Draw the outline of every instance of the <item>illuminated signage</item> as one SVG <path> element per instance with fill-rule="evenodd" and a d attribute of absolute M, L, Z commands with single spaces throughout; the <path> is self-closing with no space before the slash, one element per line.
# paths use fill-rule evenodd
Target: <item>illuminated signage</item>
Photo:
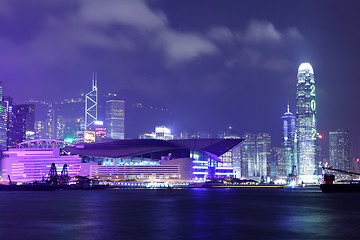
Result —
<path fill-rule="evenodd" d="M 85 131 L 84 134 L 84 142 L 87 143 L 91 143 L 95 142 L 95 132 L 91 131 Z"/>
<path fill-rule="evenodd" d="M 94 121 L 94 125 L 102 126 L 103 125 L 103 121 Z"/>
<path fill-rule="evenodd" d="M 71 143 L 75 140 L 72 138 L 67 138 L 63 141 L 70 143 Z"/>
<path fill-rule="evenodd" d="M 316 103 L 314 99 L 312 101 L 311 99 L 310 107 L 311 105 L 311 110 L 314 111 L 315 111 L 316 107 Z"/>

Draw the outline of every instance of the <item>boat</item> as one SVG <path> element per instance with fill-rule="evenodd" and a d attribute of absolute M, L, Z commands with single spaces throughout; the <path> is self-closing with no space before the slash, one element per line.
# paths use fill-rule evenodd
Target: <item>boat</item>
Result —
<path fill-rule="evenodd" d="M 334 183 L 335 179 L 335 174 L 326 173 L 324 174 L 323 175 L 323 182 L 320 186 L 321 191 L 326 193 L 333 192 L 360 192 L 360 182 L 358 181 L 339 181 L 336 183 Z M 352 175 L 360 175 L 360 173 L 352 172 L 339 169 L 337 169 L 330 167 L 323 167 L 324 170 L 330 170 Z"/>
<path fill-rule="evenodd" d="M 347 182 L 349 183 L 335 184 L 321 184 L 320 187 L 322 191 L 323 192 L 327 193 L 332 192 L 360 192 L 360 184 L 357 182 Z"/>

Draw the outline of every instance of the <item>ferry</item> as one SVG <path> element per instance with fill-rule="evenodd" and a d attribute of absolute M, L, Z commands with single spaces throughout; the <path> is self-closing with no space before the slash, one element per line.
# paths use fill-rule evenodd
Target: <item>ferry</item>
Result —
<path fill-rule="evenodd" d="M 358 181 L 339 181 L 336 183 L 334 183 L 335 179 L 335 174 L 326 173 L 324 174 L 323 175 L 323 184 L 320 185 L 320 189 L 324 192 L 326 193 L 331 192 L 360 192 L 360 182 Z M 352 175 L 360 175 L 360 173 L 353 172 L 337 169 L 330 167 L 323 167 L 324 170 L 330 170 Z"/>

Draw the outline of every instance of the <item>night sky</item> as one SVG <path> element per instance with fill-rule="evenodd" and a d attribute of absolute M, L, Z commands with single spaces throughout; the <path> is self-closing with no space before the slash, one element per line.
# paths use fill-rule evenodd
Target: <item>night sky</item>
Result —
<path fill-rule="evenodd" d="M 310 62 L 314 68 L 317 99 L 318 128 L 327 146 L 328 132 L 340 128 L 349 130 L 351 134 L 353 153 L 360 155 L 359 95 L 360 85 L 360 1 L 317 0 L 283 1 L 194 0 L 190 1 L 173 0 L 127 1 L 115 0 L 109 1 L 77 0 L 0 0 L 0 78 L 4 86 L 4 94 L 13 97 L 17 105 L 31 98 L 52 101 L 78 96 L 90 90 L 92 71 L 98 72 L 99 88 L 100 92 L 127 90 L 143 96 L 168 107 L 174 115 L 171 123 L 166 122 L 174 131 L 193 130 L 215 133 L 225 130 L 230 124 L 239 135 L 248 132 L 267 132 L 271 134 L 274 147 L 280 144 L 281 128 L 281 118 L 289 101 L 291 110 L 295 112 L 296 73 L 301 62 Z"/>

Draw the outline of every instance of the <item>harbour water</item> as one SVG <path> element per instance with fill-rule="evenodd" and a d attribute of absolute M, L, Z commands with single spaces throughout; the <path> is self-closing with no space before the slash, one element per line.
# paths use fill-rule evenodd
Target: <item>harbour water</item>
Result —
<path fill-rule="evenodd" d="M 317 188 L 305 188 L 303 189 L 186 189 L 146 190 L 123 190 L 109 189 L 98 191 L 15 192 L 0 192 L 0 238 L 13 240 L 22 239 L 59 239 L 63 240 L 80 239 L 211 239 L 360 239 L 360 193 L 339 193 L 327 194 L 323 193 Z"/>

